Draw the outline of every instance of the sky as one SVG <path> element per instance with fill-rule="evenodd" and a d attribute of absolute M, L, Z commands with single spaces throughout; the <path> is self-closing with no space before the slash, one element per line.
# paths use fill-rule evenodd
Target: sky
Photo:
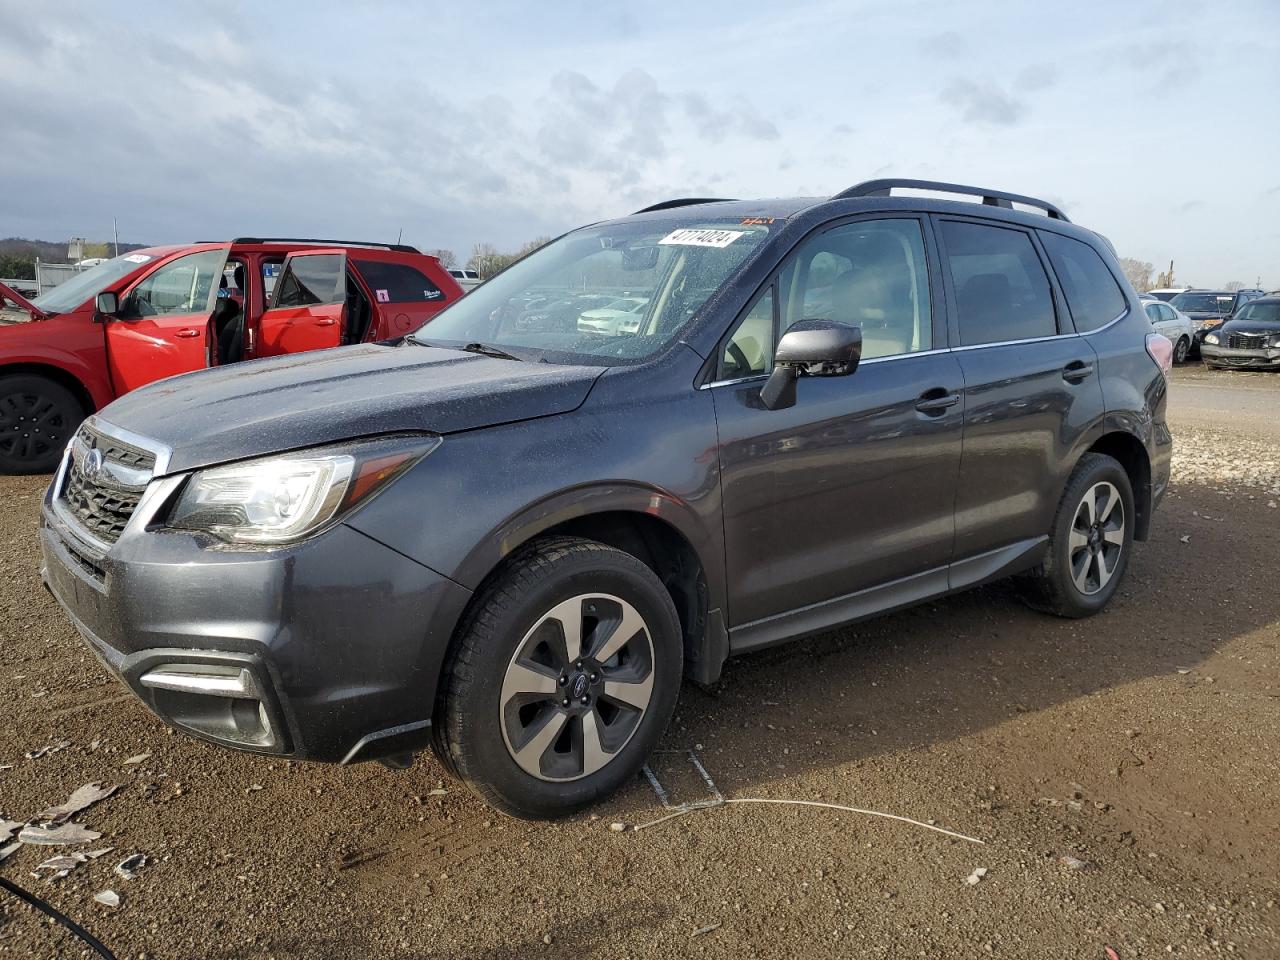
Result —
<path fill-rule="evenodd" d="M 116 217 L 121 241 L 157 243 L 249 235 L 303 236 L 405 242 L 467 254 L 480 241 L 505 249 L 676 196 L 762 197 L 833 194 L 863 179 L 898 176 L 977 184 L 1050 199 L 1076 221 L 1109 236 L 1121 253 L 1164 268 L 1175 259 L 1177 280 L 1205 287 L 1236 280 L 1280 288 L 1280 0 L 1083 0 L 1070 4 L 950 0 L 586 3 L 239 3 L 0 2 L 0 236 L 108 239 Z"/>

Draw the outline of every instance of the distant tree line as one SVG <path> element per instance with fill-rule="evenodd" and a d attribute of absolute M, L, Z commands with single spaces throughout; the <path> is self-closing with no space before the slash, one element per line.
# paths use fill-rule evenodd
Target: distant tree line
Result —
<path fill-rule="evenodd" d="M 501 252 L 493 243 L 483 242 L 475 244 L 470 255 L 465 264 L 465 268 L 476 271 L 482 279 L 487 279 L 551 241 L 552 237 L 542 236 L 525 243 L 514 252 Z M 459 260 L 454 251 L 447 249 L 432 249 L 424 251 L 428 255 L 437 257 L 446 269 L 458 267 Z"/>
<path fill-rule="evenodd" d="M 1137 292 L 1143 293 L 1153 289 L 1169 288 L 1186 285 L 1175 279 L 1174 262 L 1170 261 L 1168 270 L 1157 273 L 1151 263 L 1128 257 L 1120 257 L 1119 262 L 1128 280 Z M 1245 288 L 1247 283 L 1237 280 L 1232 280 L 1223 284 L 1220 289 L 1234 291 Z"/>
<path fill-rule="evenodd" d="M 0 278 L 21 279 L 35 279 L 35 260 L 54 263 L 68 263 L 68 245 L 67 241 L 55 242 L 12 237 L 0 240 Z M 83 259 L 109 257 L 113 255 L 113 244 L 109 242 L 85 242 L 83 249 Z M 118 250 L 122 253 L 143 248 L 145 244 L 131 244 L 121 243 Z"/>

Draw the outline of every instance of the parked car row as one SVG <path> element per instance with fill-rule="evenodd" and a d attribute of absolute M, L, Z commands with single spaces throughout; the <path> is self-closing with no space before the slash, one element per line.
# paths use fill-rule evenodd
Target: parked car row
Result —
<path fill-rule="evenodd" d="M 126 393 L 76 430 L 42 504 L 43 580 L 99 658 L 167 724 L 216 744 L 270 755 L 345 763 L 377 759 L 399 769 L 427 746 L 489 803 L 519 817 L 555 817 L 595 802 L 635 777 L 672 717 L 684 677 L 714 684 L 727 658 L 1015 574 L 1028 603 L 1055 616 L 1086 617 L 1108 605 L 1169 484 L 1172 441 L 1165 421 L 1172 343 L 1154 332 L 1107 242 L 1044 200 L 962 185 L 884 179 L 856 185 L 828 199 L 676 200 L 566 233 L 465 295 L 409 336 L 314 352 L 210 369 Z M 317 323 L 349 324 L 341 289 L 366 290 L 365 266 L 395 259 L 350 248 L 291 254 L 266 312 L 313 347 Z M 110 338 L 185 304 L 195 337 L 216 297 L 222 262 L 237 246 L 188 252 L 213 264 L 149 286 L 154 313 L 121 315 L 144 278 L 118 280 L 91 291 Z M 421 310 L 451 299 L 441 281 Z M 936 198 L 938 192 L 981 198 L 982 204 Z M 427 259 L 398 262 L 434 276 Z M 256 260 L 247 254 L 250 300 Z"/>
<path fill-rule="evenodd" d="M 52 471 L 81 420 L 121 395 L 156 380 L 209 367 L 406 335 L 464 293 L 436 259 L 407 246 L 316 240 L 241 238 L 232 241 L 156 247 L 134 251 L 101 263 L 31 300 L 0 283 L 0 295 L 27 313 L 28 322 L 0 326 L 0 474 Z"/>
<path fill-rule="evenodd" d="M 1153 328 L 1170 339 L 1174 346 L 1174 363 L 1182 363 L 1191 358 L 1203 357 L 1210 368 L 1233 366 L 1270 366 L 1266 352 L 1272 348 L 1269 336 L 1255 331 L 1256 323 L 1246 323 L 1244 328 L 1237 328 L 1236 334 L 1246 338 L 1237 341 L 1238 347 L 1226 347 L 1221 328 L 1230 321 L 1244 319 L 1250 305 L 1262 299 L 1274 297 L 1260 289 L 1222 290 L 1206 290 L 1186 288 L 1152 290 L 1140 295 Z M 1263 350 L 1263 354 L 1225 354 L 1222 349 Z"/>

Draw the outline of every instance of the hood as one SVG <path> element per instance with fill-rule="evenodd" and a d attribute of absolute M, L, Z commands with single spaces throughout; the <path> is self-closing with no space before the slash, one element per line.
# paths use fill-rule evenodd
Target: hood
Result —
<path fill-rule="evenodd" d="M 179 472 L 208 465 L 361 437 L 395 432 L 424 431 L 445 434 L 569 412 L 581 405 L 604 368 L 506 360 L 403 341 L 314 351 L 284 357 L 245 362 L 163 380 L 134 391 L 104 408 L 97 418 L 163 444 L 171 450 L 168 472 Z"/>
<path fill-rule="evenodd" d="M 1223 325 L 1220 332 L 1227 334 L 1243 334 L 1268 335 L 1280 334 L 1280 321 L 1255 320 L 1251 319 L 1238 319 L 1229 321 Z"/>
<path fill-rule="evenodd" d="M 0 282 L 0 301 L 7 300 L 28 313 L 33 319 L 38 320 L 48 318 L 46 314 L 10 286 Z"/>

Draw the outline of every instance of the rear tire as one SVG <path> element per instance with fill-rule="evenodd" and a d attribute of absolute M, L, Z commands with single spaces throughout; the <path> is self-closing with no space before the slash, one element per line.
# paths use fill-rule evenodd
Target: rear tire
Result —
<path fill-rule="evenodd" d="M 434 748 L 449 768 L 486 802 L 508 815 L 530 819 L 561 817 L 603 799 L 636 775 L 665 730 L 677 703 L 683 663 L 681 626 L 672 599 L 653 571 L 630 554 L 590 540 L 555 538 L 535 542 L 514 555 L 469 611 L 453 647 L 433 725 Z"/>
<path fill-rule="evenodd" d="M 57 465 L 68 442 L 86 415 L 80 400 L 66 387 L 49 378 L 33 374 L 13 374 L 0 377 L 0 474 L 31 474 L 51 472 Z"/>
<path fill-rule="evenodd" d="M 1062 617 L 1081 618 L 1098 613 L 1107 605 L 1123 578 L 1132 549 L 1135 512 L 1133 494 L 1128 475 L 1118 461 L 1104 454 L 1085 453 L 1069 478 L 1051 528 L 1046 556 L 1042 564 L 1017 580 L 1024 599 L 1033 608 Z"/>
<path fill-rule="evenodd" d="M 1180 365 L 1187 361 L 1190 350 L 1190 341 L 1186 336 L 1180 338 L 1175 345 L 1173 356 L 1173 363 Z"/>

